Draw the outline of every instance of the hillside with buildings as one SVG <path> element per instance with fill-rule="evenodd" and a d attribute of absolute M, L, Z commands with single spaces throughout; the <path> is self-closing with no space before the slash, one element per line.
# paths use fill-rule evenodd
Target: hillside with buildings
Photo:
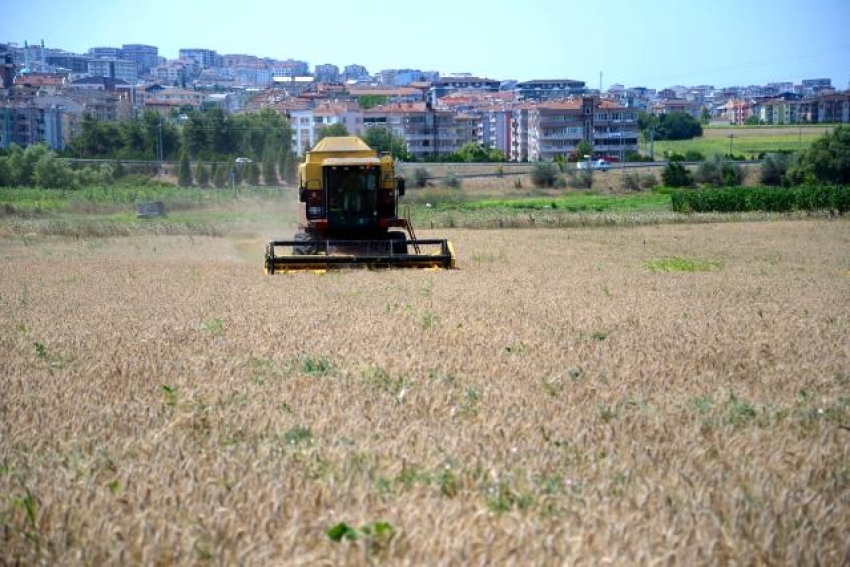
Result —
<path fill-rule="evenodd" d="M 664 114 L 683 111 L 706 124 L 762 124 L 785 125 L 850 122 L 850 92 L 836 90 L 828 78 L 745 87 L 675 86 L 659 90 L 613 84 L 607 91 L 589 88 L 584 81 L 571 79 L 503 80 L 466 75 L 441 76 L 439 72 L 410 69 L 386 69 L 372 74 L 362 65 L 309 65 L 306 61 L 280 60 L 244 54 L 219 54 L 213 49 L 181 48 L 178 59 L 166 60 L 155 46 L 128 44 L 118 47 L 92 47 L 85 55 L 32 45 L 0 44 L 0 148 L 44 143 L 61 152 L 78 133 L 86 115 L 105 121 L 126 121 L 151 111 L 175 123 L 190 112 L 217 106 L 232 114 L 271 108 L 286 116 L 292 127 L 292 150 L 300 155 L 314 145 L 324 127 L 342 125 L 351 134 L 362 135 L 370 128 L 386 128 L 405 141 L 408 153 L 413 159 L 440 161 L 471 142 L 503 153 L 510 162 L 574 159 L 583 140 L 591 144 L 594 156 L 623 161 L 639 152 L 638 113 Z"/>

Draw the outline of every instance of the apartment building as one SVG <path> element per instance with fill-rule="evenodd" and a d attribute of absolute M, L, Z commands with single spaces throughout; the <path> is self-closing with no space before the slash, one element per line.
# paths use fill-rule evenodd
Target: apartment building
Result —
<path fill-rule="evenodd" d="M 671 98 L 660 100 L 651 107 L 651 114 L 658 116 L 662 114 L 667 114 L 679 112 L 687 113 L 699 121 L 701 117 L 703 106 L 700 102 L 689 100 L 682 98 Z"/>
<path fill-rule="evenodd" d="M 816 122 L 823 123 L 850 123 L 850 91 L 846 91 L 841 93 L 825 94 L 818 97 L 817 102 L 817 111 Z"/>
<path fill-rule="evenodd" d="M 308 64 L 303 61 L 288 59 L 289 60 L 276 62 L 272 68 L 272 75 L 273 79 L 285 78 L 290 79 L 307 76 L 309 72 Z"/>
<path fill-rule="evenodd" d="M 303 155 L 317 143 L 321 128 L 339 124 L 343 125 L 351 135 L 359 136 L 364 133 L 364 115 L 357 105 L 352 103 L 327 103 L 318 105 L 313 108 L 295 109 L 287 111 L 292 128 L 292 149 L 299 155 Z"/>
<path fill-rule="evenodd" d="M 31 102 L 4 106 L 0 106 L 0 148 L 7 148 L 14 144 L 24 147 L 45 142 L 50 148 L 58 151 L 64 149 L 73 137 L 79 133 L 79 123 L 85 108 L 75 101 L 62 97 L 46 96 L 34 98 Z"/>
<path fill-rule="evenodd" d="M 218 67 L 222 66 L 222 58 L 215 50 L 198 48 L 185 48 L 179 50 L 179 59 L 190 59 L 195 61 L 198 69 L 204 69 Z"/>
<path fill-rule="evenodd" d="M 88 61 L 88 75 L 95 77 L 104 77 L 122 80 L 130 84 L 135 84 L 138 79 L 137 65 L 133 62 L 119 59 L 111 59 L 99 58 Z"/>
<path fill-rule="evenodd" d="M 513 110 L 511 118 L 510 153 L 510 161 L 519 162 L 524 162 L 529 161 L 530 151 L 529 145 L 530 135 L 530 126 L 531 120 L 530 116 L 535 107 L 529 104 L 517 105 Z"/>
<path fill-rule="evenodd" d="M 749 100 L 733 98 L 728 100 L 718 108 L 718 117 L 732 125 L 741 125 L 745 124 L 752 114 L 753 107 Z"/>
<path fill-rule="evenodd" d="M 488 149 L 494 149 L 502 151 L 507 158 L 511 155 L 512 139 L 512 121 L 514 114 L 513 107 L 495 106 L 482 110 L 480 119 L 481 123 L 478 132 L 478 143 Z"/>
<path fill-rule="evenodd" d="M 780 125 L 797 124 L 802 122 L 800 115 L 801 99 L 797 96 L 788 95 L 788 96 L 764 99 L 757 102 L 755 106 L 754 113 L 761 123 L 771 125 Z"/>
<path fill-rule="evenodd" d="M 340 72 L 338 66 L 331 64 L 321 64 L 314 67 L 314 77 L 316 81 L 330 83 L 336 83 L 340 82 Z"/>
<path fill-rule="evenodd" d="M 428 103 L 403 103 L 388 105 L 364 111 L 364 128 L 377 127 L 387 128 L 405 140 L 408 152 L 417 159 L 438 161 L 457 151 L 464 143 L 471 140 L 468 130 L 470 123 L 466 120 L 458 120 L 453 112 L 435 109 Z"/>
<path fill-rule="evenodd" d="M 342 77 L 343 81 L 355 81 L 353 82 L 368 80 L 370 77 L 367 68 L 361 65 L 353 64 L 344 67 Z"/>
<path fill-rule="evenodd" d="M 451 94 L 459 92 L 489 92 L 494 93 L 499 91 L 501 83 L 497 80 L 464 75 L 462 76 L 453 76 L 443 77 L 431 83 L 429 98 L 432 106 L 437 106 L 439 99 Z"/>
<path fill-rule="evenodd" d="M 201 108 L 206 101 L 207 97 L 204 93 L 177 88 L 167 88 L 160 85 L 152 85 L 139 91 L 139 100 L 141 105 L 147 110 L 152 110 L 164 115 L 169 115 L 172 110 L 178 110 L 183 107 L 187 106 L 197 110 Z"/>
<path fill-rule="evenodd" d="M 624 107 L 611 101 L 588 97 L 584 97 L 561 102 L 544 103 L 533 107 L 529 110 L 528 127 L 528 161 L 549 161 L 559 158 L 567 159 L 574 156 L 581 141 L 587 141 L 593 146 L 593 156 L 608 157 L 624 161 L 627 152 L 638 150 L 638 118 L 636 109 Z"/>
<path fill-rule="evenodd" d="M 541 102 L 567 98 L 573 96 L 579 96 L 585 93 L 586 86 L 584 81 L 580 81 L 565 79 L 559 80 L 532 80 L 517 83 L 515 90 L 520 100 Z"/>
<path fill-rule="evenodd" d="M 159 64 L 159 59 L 158 48 L 154 46 L 139 44 L 123 44 L 122 49 L 124 59 L 135 62 L 137 66 L 137 71 L 140 76 L 146 76 L 150 74 L 151 70 Z"/>

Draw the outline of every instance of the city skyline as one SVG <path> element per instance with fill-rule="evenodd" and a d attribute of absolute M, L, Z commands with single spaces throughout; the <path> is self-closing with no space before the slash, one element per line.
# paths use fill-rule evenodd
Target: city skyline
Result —
<path fill-rule="evenodd" d="M 207 48 L 222 54 L 240 53 L 284 60 L 289 58 L 306 61 L 311 66 L 361 64 L 374 74 L 384 69 L 410 68 L 447 74 L 465 73 L 502 80 L 521 80 L 566 78 L 585 81 L 590 89 L 618 84 L 659 89 L 674 85 L 740 86 L 776 82 L 798 82 L 808 78 L 830 78 L 835 88 L 847 89 L 850 78 L 850 41 L 841 34 L 850 17 L 850 3 L 833 0 L 816 0 L 803 6 L 789 0 L 776 0 L 766 8 L 762 2 L 722 0 L 698 8 L 671 0 L 659 0 L 641 4 L 619 0 L 591 7 L 575 1 L 532 0 L 522 3 L 470 2 L 456 5 L 442 0 L 395 9 L 328 0 L 316 14 L 309 4 L 282 7 L 266 0 L 244 0 L 238 10 L 205 10 L 153 0 L 141 5 L 120 0 L 105 6 L 91 0 L 62 4 L 33 0 L 10 5 L 0 23 L 0 41 L 35 44 L 44 40 L 46 46 L 81 53 L 93 47 L 138 43 L 157 46 L 160 55 L 173 60 L 181 48 Z"/>

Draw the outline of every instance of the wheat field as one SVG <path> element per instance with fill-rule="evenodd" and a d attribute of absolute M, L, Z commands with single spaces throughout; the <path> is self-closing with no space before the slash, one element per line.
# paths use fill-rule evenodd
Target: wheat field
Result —
<path fill-rule="evenodd" d="M 80 239 L 28 236 L 0 237 L 0 564 L 491 565 L 765 564 L 840 565 L 850 556 L 850 223 L 822 219 L 628 228 L 422 231 L 421 237 L 450 237 L 459 251 L 459 271 L 358 271 L 266 277 L 261 270 L 262 238 L 155 236 Z"/>

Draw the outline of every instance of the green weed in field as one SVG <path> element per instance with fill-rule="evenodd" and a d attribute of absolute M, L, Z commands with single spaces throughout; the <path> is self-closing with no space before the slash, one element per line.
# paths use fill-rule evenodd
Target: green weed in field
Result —
<path fill-rule="evenodd" d="M 323 356 L 317 356 L 319 357 L 305 355 L 300 358 L 300 364 L 302 372 L 308 375 L 320 377 L 330 375 L 334 370 L 334 366 L 331 360 Z"/>
<path fill-rule="evenodd" d="M 687 259 L 688 258 L 674 257 L 676 256 L 649 261 L 644 264 L 645 268 L 651 272 L 692 272 L 715 271 L 722 269 L 723 263 L 719 261 Z"/>

